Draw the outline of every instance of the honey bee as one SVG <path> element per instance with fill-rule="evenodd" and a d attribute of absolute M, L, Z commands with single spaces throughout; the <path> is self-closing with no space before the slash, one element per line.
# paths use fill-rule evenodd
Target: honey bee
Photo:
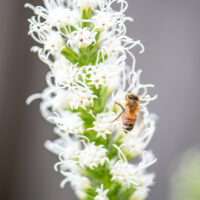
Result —
<path fill-rule="evenodd" d="M 134 127 L 136 123 L 140 108 L 140 103 L 139 98 L 138 96 L 134 94 L 128 93 L 125 98 L 126 100 L 124 106 L 124 108 L 120 103 L 116 102 L 114 103 L 118 105 L 122 108 L 122 112 L 118 115 L 116 119 L 113 120 L 113 122 L 120 118 L 122 115 L 122 121 L 124 132 L 127 133 L 129 131 L 133 130 Z"/>

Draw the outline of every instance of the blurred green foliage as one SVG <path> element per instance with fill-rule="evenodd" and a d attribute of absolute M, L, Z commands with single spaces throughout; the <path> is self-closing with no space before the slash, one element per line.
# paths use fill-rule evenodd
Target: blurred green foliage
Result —
<path fill-rule="evenodd" d="M 200 151 L 195 150 L 193 149 L 184 154 L 180 161 L 179 165 L 174 174 L 172 178 L 171 187 L 172 185 L 172 191 L 171 200 L 200 200 Z"/>

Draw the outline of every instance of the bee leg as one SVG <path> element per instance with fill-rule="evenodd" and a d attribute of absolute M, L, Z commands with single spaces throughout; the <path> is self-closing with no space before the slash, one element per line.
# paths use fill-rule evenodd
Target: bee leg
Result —
<path fill-rule="evenodd" d="M 116 104 L 121 107 L 121 108 L 124 112 L 124 107 L 118 102 L 113 102 Z"/>
<path fill-rule="evenodd" d="M 124 112 L 124 110 L 111 122 L 112 123 L 120 118 L 121 116 Z"/>

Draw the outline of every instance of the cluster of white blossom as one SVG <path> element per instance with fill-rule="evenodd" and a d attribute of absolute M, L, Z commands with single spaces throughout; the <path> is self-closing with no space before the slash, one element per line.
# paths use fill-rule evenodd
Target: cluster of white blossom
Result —
<path fill-rule="evenodd" d="M 153 183 L 154 175 L 146 173 L 146 168 L 153 164 L 156 160 L 152 153 L 145 150 L 154 133 L 156 117 L 147 110 L 148 103 L 156 98 L 148 95 L 147 90 L 154 86 L 149 84 L 141 84 L 140 79 L 141 70 L 135 71 L 135 58 L 130 50 L 136 46 L 140 46 L 142 54 L 144 48 L 140 41 L 136 41 L 126 36 L 126 29 L 125 22 L 132 19 L 124 14 L 128 6 L 126 0 L 43 0 L 45 6 L 34 6 L 29 3 L 25 5 L 33 10 L 35 15 L 29 19 L 30 26 L 29 35 L 41 45 L 32 47 L 32 51 L 38 54 L 40 59 L 48 65 L 50 70 L 46 77 L 47 87 L 43 92 L 30 96 L 27 100 L 28 104 L 37 99 L 41 99 L 40 108 L 43 117 L 55 126 L 54 131 L 58 138 L 54 141 L 45 141 L 45 147 L 60 157 L 54 168 L 65 177 L 61 184 L 62 188 L 69 181 L 79 199 L 88 200 L 101 200 L 118 199 L 143 200 L 148 196 L 149 188 Z M 122 110 L 114 102 L 124 105 L 126 93 L 133 93 L 138 95 L 140 100 L 140 115 L 133 130 L 125 133 L 123 129 L 121 120 L 114 120 Z M 132 66 L 127 66 L 125 62 L 128 55 L 132 58 Z M 128 162 L 137 157 L 142 161 L 132 164 Z M 115 4 L 118 10 L 114 10 Z"/>

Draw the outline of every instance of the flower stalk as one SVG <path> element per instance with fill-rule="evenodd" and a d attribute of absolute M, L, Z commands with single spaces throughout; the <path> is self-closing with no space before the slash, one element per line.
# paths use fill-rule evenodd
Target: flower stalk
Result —
<path fill-rule="evenodd" d="M 47 87 L 42 92 L 31 96 L 26 100 L 28 104 L 37 99 L 41 99 L 40 107 L 41 113 L 46 120 L 55 125 L 54 131 L 58 138 L 54 141 L 45 141 L 45 148 L 58 155 L 59 161 L 55 166 L 55 170 L 60 172 L 64 177 L 61 187 L 69 182 L 80 200 L 143 200 L 147 197 L 149 188 L 153 183 L 154 175 L 146 173 L 146 168 L 153 164 L 156 160 L 151 152 L 145 150 L 153 135 L 155 128 L 155 116 L 148 111 L 147 105 L 158 96 L 151 97 L 146 91 L 154 85 L 140 83 L 141 70 L 135 71 L 135 58 L 131 51 L 136 45 L 141 48 L 140 54 L 144 52 L 144 48 L 140 41 L 136 41 L 126 36 L 126 29 L 125 22 L 132 19 L 124 14 L 129 4 L 124 0 L 44 0 L 44 7 L 38 6 L 34 7 L 30 4 L 25 5 L 33 10 L 35 15 L 29 19 L 30 26 L 29 35 L 41 45 L 32 47 L 32 51 L 38 54 L 39 58 L 48 65 L 50 70 L 46 75 Z M 124 106 L 125 97 L 129 92 L 139 95 L 140 107 L 140 115 L 134 128 L 127 133 L 125 133 L 121 119 L 114 120 L 121 112 L 120 108 L 115 102 Z M 126 66 L 127 55 L 132 58 L 132 66 Z M 130 162 L 136 158 L 141 161 L 134 164 Z M 114 4 L 118 4 L 119 10 L 113 10 Z"/>

